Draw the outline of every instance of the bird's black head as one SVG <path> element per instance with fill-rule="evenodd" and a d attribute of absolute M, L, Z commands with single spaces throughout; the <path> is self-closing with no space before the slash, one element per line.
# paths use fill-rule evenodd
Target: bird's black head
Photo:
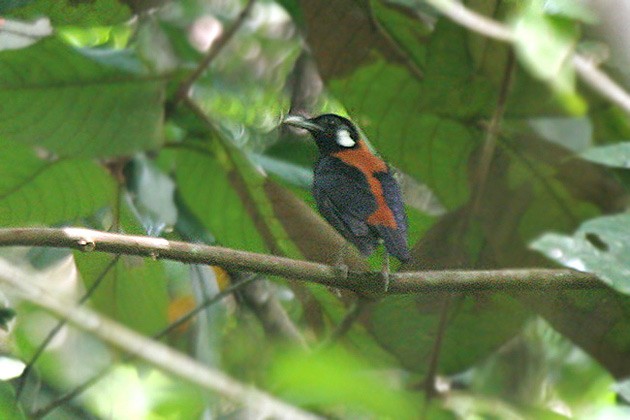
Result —
<path fill-rule="evenodd" d="M 358 146 L 360 140 L 358 131 L 351 121 L 338 115 L 332 114 L 325 114 L 314 118 L 308 119 L 304 117 L 295 115 L 288 115 L 282 123 L 307 130 L 313 137 L 319 149 L 321 154 L 325 155 L 348 149 L 352 149 Z"/>

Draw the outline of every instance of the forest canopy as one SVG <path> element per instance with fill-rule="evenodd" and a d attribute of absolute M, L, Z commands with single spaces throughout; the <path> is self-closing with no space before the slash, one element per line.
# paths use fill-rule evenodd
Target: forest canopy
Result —
<path fill-rule="evenodd" d="M 0 3 L 0 396 L 0 418 L 220 418 L 628 418 L 630 393 L 630 216 L 627 212 L 630 158 L 630 76 L 627 72 L 630 7 L 589 0 L 464 1 L 446 0 L 6 0 Z M 281 124 L 287 114 L 313 116 L 331 112 L 353 120 L 369 147 L 389 164 L 405 200 L 411 261 L 392 261 L 389 290 L 382 290 L 382 248 L 368 258 L 349 246 L 338 260 L 346 240 L 319 215 L 311 191 L 317 147 L 307 134 Z"/>

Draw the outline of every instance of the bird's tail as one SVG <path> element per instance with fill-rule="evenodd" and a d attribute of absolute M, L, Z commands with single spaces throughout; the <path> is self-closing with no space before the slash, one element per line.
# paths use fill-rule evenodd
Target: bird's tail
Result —
<path fill-rule="evenodd" d="M 394 256 L 402 262 L 406 262 L 410 260 L 411 256 L 409 251 L 405 233 L 404 235 L 400 230 L 382 226 L 378 226 L 377 228 L 379 235 L 383 240 L 385 247 L 389 254 Z"/>

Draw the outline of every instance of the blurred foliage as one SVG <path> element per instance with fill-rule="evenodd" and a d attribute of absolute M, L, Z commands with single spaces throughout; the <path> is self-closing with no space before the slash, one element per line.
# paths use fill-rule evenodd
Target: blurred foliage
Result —
<path fill-rule="evenodd" d="M 340 112 L 356 121 L 372 146 L 401 173 L 410 224 L 413 260 L 398 269 L 494 268 L 562 265 L 596 273 L 610 288 L 594 291 L 523 292 L 393 296 L 371 304 L 341 343 L 322 348 L 354 297 L 284 279 L 259 280 L 263 296 L 248 296 L 246 291 L 227 298 L 165 336 L 171 346 L 291 403 L 329 418 L 626 418 L 630 369 L 630 313 L 627 214 L 627 201 L 630 124 L 627 115 L 578 83 L 569 59 L 577 47 L 591 43 L 588 29 L 600 21 L 587 7 L 572 1 L 465 1 L 468 6 L 506 24 L 516 32 L 515 49 L 471 32 L 447 20 L 421 1 L 289 0 L 255 2 L 244 24 L 191 87 L 191 104 L 174 97 L 180 85 L 235 20 L 245 3 L 237 0 L 95 0 L 91 1 L 11 0 L 0 6 L 0 226 L 78 226 L 221 245 L 335 264 L 343 239 L 317 215 L 309 191 L 317 150 L 307 139 L 278 125 L 285 112 Z M 188 418 L 254 415 L 214 395 L 206 395 L 142 364 L 131 361 L 86 334 L 65 325 L 47 346 L 18 401 L 11 382 L 0 382 L 0 418 L 20 418 L 75 387 L 110 364 L 114 370 L 85 393 L 55 410 L 56 418 L 110 417 L 123 418 Z M 53 287 L 75 300 L 98 282 L 86 304 L 105 315 L 148 336 L 154 336 L 197 304 L 237 281 L 239 274 L 147 258 L 38 250 L 0 250 L 0 256 L 25 269 L 45 274 Z M 36 308 L 13 299 L 9 306 L 18 314 L 0 334 L 1 350 L 28 362 L 56 321 Z M 294 349 L 270 323 L 270 308 L 286 317 L 313 350 Z M 366 260 L 350 249 L 344 261 L 354 271 L 380 266 L 380 252 Z M 494 115 L 503 116 L 495 139 L 486 132 Z M 436 395 L 427 395 L 426 374 L 436 372 Z M 40 18 L 49 18 L 53 32 L 40 32 Z"/>

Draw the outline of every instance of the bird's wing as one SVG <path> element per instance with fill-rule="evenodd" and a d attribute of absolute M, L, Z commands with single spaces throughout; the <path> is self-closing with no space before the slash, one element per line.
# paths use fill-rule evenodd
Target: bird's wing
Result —
<path fill-rule="evenodd" d="M 396 229 L 383 226 L 376 226 L 381 238 L 383 238 L 385 245 L 389 253 L 395 256 L 402 261 L 406 261 L 410 259 L 407 241 L 407 234 L 408 224 L 401 192 L 400 188 L 397 182 L 390 172 L 379 172 L 374 175 L 381 184 L 386 202 L 393 214 L 397 227 Z"/>
<path fill-rule="evenodd" d="M 366 221 L 369 215 L 373 213 L 377 205 L 363 174 L 358 170 L 343 164 L 334 158 L 324 158 L 317 164 L 315 181 L 313 187 L 313 194 L 320 212 L 326 219 L 333 226 L 347 239 L 354 243 L 363 253 L 370 253 L 373 249 L 376 242 Z"/>

